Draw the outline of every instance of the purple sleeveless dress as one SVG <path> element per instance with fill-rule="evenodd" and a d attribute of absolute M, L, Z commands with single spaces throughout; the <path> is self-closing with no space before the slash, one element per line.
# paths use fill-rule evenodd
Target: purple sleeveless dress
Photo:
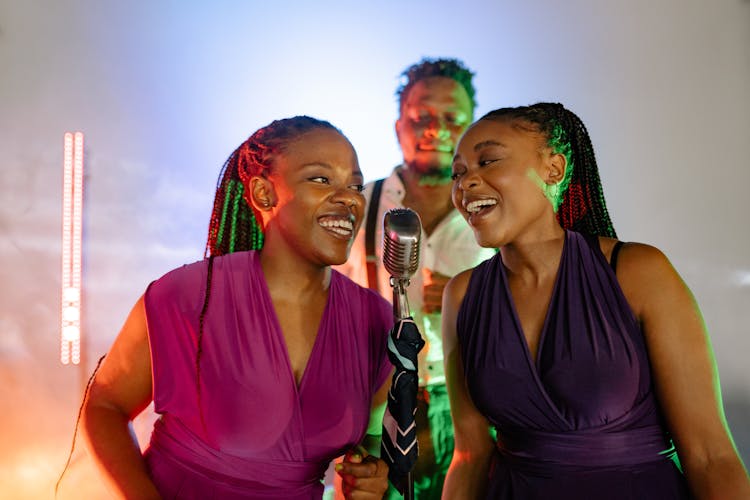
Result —
<path fill-rule="evenodd" d="M 684 477 L 673 460 L 675 454 L 655 395 L 645 340 L 612 270 L 601 251 L 597 239 L 567 231 L 559 270 L 539 343 L 537 359 L 532 359 L 514 306 L 500 253 L 479 265 L 473 272 L 457 320 L 457 332 L 470 394 L 476 406 L 497 430 L 498 445 L 490 471 L 488 498 L 522 500 L 551 499 L 662 500 L 690 498 Z"/>
<path fill-rule="evenodd" d="M 369 419 L 372 395 L 383 384 L 393 368 L 386 354 L 387 333 L 394 320 L 391 305 L 375 293 L 358 285 L 333 270 L 328 299 L 311 355 L 298 387 L 295 381 L 284 341 L 256 252 L 238 252 L 214 259 L 208 312 L 205 317 L 200 368 L 202 422 L 196 383 L 196 350 L 200 314 L 205 292 L 207 260 L 176 269 L 148 286 L 145 302 L 152 361 L 154 404 L 159 415 L 145 457 L 151 475 L 164 499 L 320 499 L 323 493 L 322 479 L 329 462 L 362 439 Z"/>

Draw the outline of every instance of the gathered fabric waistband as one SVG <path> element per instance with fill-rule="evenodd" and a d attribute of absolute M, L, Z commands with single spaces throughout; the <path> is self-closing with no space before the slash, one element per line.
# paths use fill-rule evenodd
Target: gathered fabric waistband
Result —
<path fill-rule="evenodd" d="M 525 429 L 511 429 L 504 427 L 498 430 L 497 448 L 501 456 L 518 466 L 536 470 L 543 470 L 551 466 L 576 469 L 584 469 L 629 466 L 672 459 L 675 454 L 674 446 L 669 438 L 659 426 L 651 426 L 642 428 L 616 432 L 597 431 L 593 432 L 572 431 L 568 432 L 550 432 Z"/>
<path fill-rule="evenodd" d="M 282 487 L 285 491 L 290 492 L 296 489 L 304 490 L 311 487 L 320 485 L 328 464 L 326 463 L 245 458 L 226 454 L 210 447 L 177 422 L 172 421 L 168 432 L 162 422 L 156 422 L 150 443 L 150 454 L 170 459 L 185 468 L 216 481 L 238 488 L 244 488 L 250 491 L 259 491 L 266 488 L 270 489 Z"/>

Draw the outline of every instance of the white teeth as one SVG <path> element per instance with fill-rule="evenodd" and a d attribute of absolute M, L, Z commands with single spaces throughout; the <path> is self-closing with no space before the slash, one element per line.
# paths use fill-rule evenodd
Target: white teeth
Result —
<path fill-rule="evenodd" d="M 328 219 L 320 222 L 320 226 L 330 229 L 339 234 L 345 235 L 351 233 L 353 230 L 353 225 L 350 220 L 342 219 Z"/>
<path fill-rule="evenodd" d="M 471 213 L 478 212 L 482 207 L 487 206 L 496 205 L 498 201 L 491 199 L 484 199 L 480 200 L 476 200 L 471 202 L 466 205 L 466 210 Z"/>
<path fill-rule="evenodd" d="M 352 234 L 352 231 L 334 227 L 328 227 L 329 230 L 336 233 L 341 235 L 348 236 Z"/>

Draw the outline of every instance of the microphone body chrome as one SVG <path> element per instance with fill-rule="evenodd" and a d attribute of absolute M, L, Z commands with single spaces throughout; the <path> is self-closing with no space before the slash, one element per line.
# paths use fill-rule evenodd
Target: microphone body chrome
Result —
<path fill-rule="evenodd" d="M 394 316 L 397 320 L 406 318 L 410 316 L 410 310 L 406 290 L 409 284 L 411 276 L 417 271 L 419 263 L 419 250 L 421 234 L 421 222 L 417 213 L 412 210 L 404 208 L 391 209 L 384 215 L 383 224 L 383 262 L 384 266 L 391 276 L 390 283 L 393 290 L 393 300 Z"/>

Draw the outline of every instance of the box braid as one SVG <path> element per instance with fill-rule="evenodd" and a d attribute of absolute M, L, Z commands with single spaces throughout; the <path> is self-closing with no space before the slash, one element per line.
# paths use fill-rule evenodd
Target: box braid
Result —
<path fill-rule="evenodd" d="M 215 257 L 239 251 L 261 250 L 264 242 L 264 234 L 260 222 L 260 215 L 256 214 L 244 195 L 250 179 L 257 175 L 267 175 L 272 169 L 275 157 L 284 151 L 289 143 L 306 133 L 318 129 L 330 129 L 340 133 L 341 131 L 329 122 L 306 116 L 295 117 L 277 120 L 255 132 L 232 153 L 222 167 L 217 185 L 213 209 L 210 220 L 206 247 L 204 256 L 208 256 L 208 262 L 205 294 L 199 318 L 199 328 L 196 355 L 196 387 L 201 421 L 205 429 L 205 423 L 201 406 L 200 364 L 205 319 L 211 294 L 212 271 Z"/>
<path fill-rule="evenodd" d="M 479 120 L 509 121 L 520 127 L 531 125 L 531 130 L 543 134 L 547 139 L 547 145 L 555 152 L 566 156 L 567 166 L 564 177 L 559 184 L 558 194 L 553 203 L 560 225 L 564 228 L 595 236 L 605 236 L 616 238 L 616 233 L 607 210 L 592 144 L 587 129 L 578 116 L 558 103 L 539 103 L 528 106 L 497 109 L 486 114 Z"/>

